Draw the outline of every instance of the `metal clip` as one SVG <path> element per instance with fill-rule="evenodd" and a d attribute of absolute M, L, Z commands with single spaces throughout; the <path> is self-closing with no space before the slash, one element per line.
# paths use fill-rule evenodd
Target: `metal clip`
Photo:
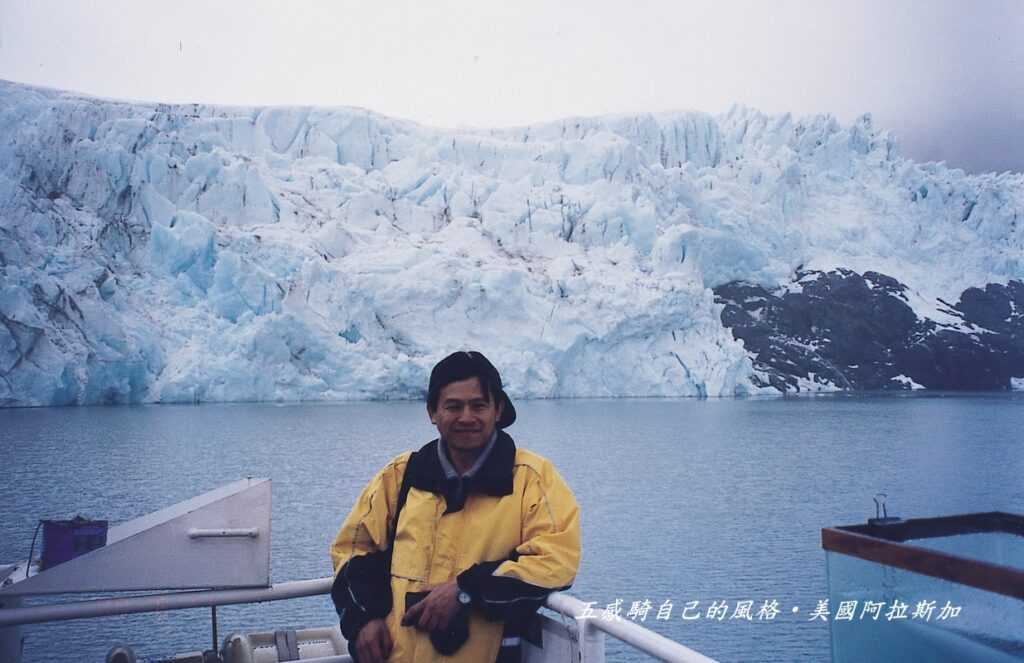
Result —
<path fill-rule="evenodd" d="M 876 508 L 876 517 L 868 519 L 868 524 L 873 525 L 889 525 L 902 522 L 901 518 L 888 516 L 886 504 L 887 494 L 883 493 L 877 493 L 873 498 Z"/>
<path fill-rule="evenodd" d="M 887 496 L 885 493 L 879 493 L 874 496 L 873 500 L 876 506 L 876 519 L 880 519 L 887 516 L 886 504 Z M 881 514 L 879 511 L 881 508 Z"/>

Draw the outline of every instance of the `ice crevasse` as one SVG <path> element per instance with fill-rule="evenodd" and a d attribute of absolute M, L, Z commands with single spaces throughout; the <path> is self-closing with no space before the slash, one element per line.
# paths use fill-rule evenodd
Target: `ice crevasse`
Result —
<path fill-rule="evenodd" d="M 941 164 L 919 164 L 900 156 L 894 139 L 865 116 L 845 127 L 829 116 L 770 116 L 739 106 L 720 116 L 696 112 L 580 118 L 493 131 L 435 129 L 353 108 L 239 107 L 129 103 L 0 82 L 0 403 L 7 405 L 420 398 L 432 364 L 455 348 L 480 348 L 500 367 L 511 394 L 520 397 L 727 396 L 760 393 L 749 354 L 724 325 L 711 288 L 737 279 L 770 287 L 792 283 L 799 270 L 845 268 L 885 272 L 908 285 L 921 312 L 970 286 L 1024 278 L 1024 177 L 1014 173 L 969 175 Z"/>

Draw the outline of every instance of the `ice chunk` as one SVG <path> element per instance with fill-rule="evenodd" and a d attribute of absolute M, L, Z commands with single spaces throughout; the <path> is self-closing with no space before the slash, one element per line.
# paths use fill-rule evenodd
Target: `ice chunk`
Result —
<path fill-rule="evenodd" d="M 281 285 L 274 280 L 271 275 L 236 253 L 227 251 L 217 262 L 213 278 L 213 285 L 209 293 L 211 305 L 218 314 L 232 321 L 236 321 L 246 312 L 257 316 L 280 310 L 281 301 L 286 293 Z"/>
<path fill-rule="evenodd" d="M 155 270 L 172 276 L 181 273 L 187 274 L 196 285 L 205 290 L 210 285 L 211 271 L 216 263 L 215 228 L 206 218 L 193 212 L 179 211 L 166 226 L 158 225 L 153 226 L 149 247 L 150 258 Z"/>

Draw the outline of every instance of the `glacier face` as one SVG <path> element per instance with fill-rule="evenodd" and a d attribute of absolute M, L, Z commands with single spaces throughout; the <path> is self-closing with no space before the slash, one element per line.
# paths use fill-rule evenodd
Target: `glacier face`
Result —
<path fill-rule="evenodd" d="M 255 108 L 125 103 L 0 82 L 0 404 L 13 405 L 240 400 L 419 398 L 433 363 L 455 348 L 480 348 L 499 366 L 512 395 L 526 397 L 736 395 L 766 392 L 746 349 L 723 325 L 712 288 L 733 281 L 792 288 L 801 270 L 851 269 L 886 273 L 906 284 L 915 312 L 929 317 L 968 287 L 1024 279 L 1024 176 L 1011 173 L 970 176 L 940 164 L 917 164 L 899 156 L 893 140 L 866 116 L 847 127 L 826 116 L 799 119 L 738 108 L 718 117 L 696 112 L 577 119 L 501 130 L 439 130 L 350 108 Z"/>

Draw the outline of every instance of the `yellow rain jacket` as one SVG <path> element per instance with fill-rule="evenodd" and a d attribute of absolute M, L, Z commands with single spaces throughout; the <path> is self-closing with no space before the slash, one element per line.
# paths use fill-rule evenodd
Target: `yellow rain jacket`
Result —
<path fill-rule="evenodd" d="M 393 643 L 390 663 L 487 663 L 519 659 L 520 635 L 548 594 L 571 586 L 580 560 L 580 530 L 578 506 L 571 491 L 548 459 L 516 447 L 511 437 L 499 430 L 495 444 L 477 472 L 459 485 L 445 474 L 435 440 L 417 452 L 398 455 L 370 481 L 343 524 L 330 549 L 335 575 L 332 594 L 351 653 L 359 630 L 371 619 L 385 617 Z M 457 577 L 459 586 L 471 596 L 468 640 L 450 657 L 437 653 L 428 634 L 399 624 L 406 608 L 406 592 L 419 592 Z M 399 509 L 400 490 L 408 472 L 407 498 Z M 393 554 L 388 551 L 392 528 L 396 531 Z M 400 514 L 396 528 L 392 520 L 397 509 Z"/>

